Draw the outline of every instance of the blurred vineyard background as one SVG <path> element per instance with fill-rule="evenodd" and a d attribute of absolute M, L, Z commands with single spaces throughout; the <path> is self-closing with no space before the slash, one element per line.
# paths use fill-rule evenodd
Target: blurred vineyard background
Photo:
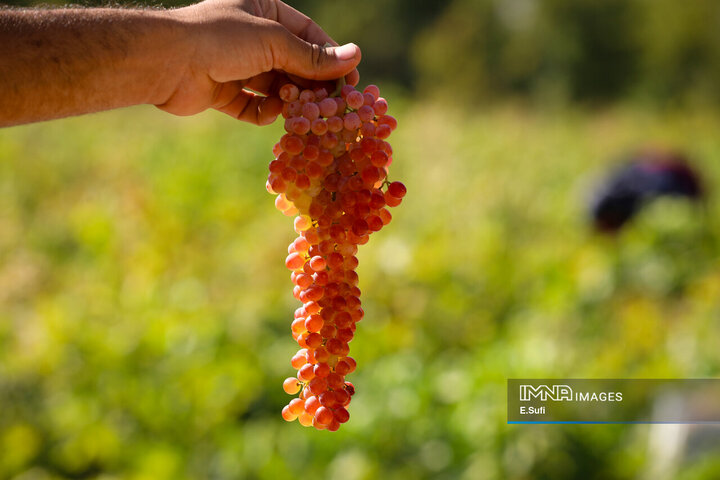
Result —
<path fill-rule="evenodd" d="M 487 0 L 350 2 L 289 1 L 315 18 L 339 41 L 354 41 L 363 48 L 362 83 L 378 83 L 400 125 L 391 140 L 396 154 L 391 178 L 403 180 L 410 191 L 390 225 L 359 250 L 361 284 L 366 315 L 350 348 L 358 363 L 350 422 L 334 435 L 282 422 L 279 412 L 288 399 L 280 387 L 296 347 L 288 331 L 295 304 L 283 260 L 287 243 L 293 238 L 291 222 L 276 211 L 264 187 L 267 165 L 282 125 L 256 129 L 211 111 L 192 118 L 176 118 L 146 107 L 0 130 L 0 478 L 19 480 L 74 479 L 277 479 L 305 477 L 339 479 L 637 479 L 650 478 L 709 479 L 720 478 L 720 438 L 714 429 L 703 431 L 705 441 L 670 459 L 666 453 L 679 431 L 647 426 L 507 426 L 505 382 L 508 377 L 664 378 L 715 377 L 720 370 L 720 135 L 720 4 L 710 0 Z M 617 238 L 597 236 L 587 227 L 586 208 L 591 185 L 624 153 L 649 144 L 685 150 L 703 174 L 711 197 L 701 210 L 681 202 L 659 201 Z"/>

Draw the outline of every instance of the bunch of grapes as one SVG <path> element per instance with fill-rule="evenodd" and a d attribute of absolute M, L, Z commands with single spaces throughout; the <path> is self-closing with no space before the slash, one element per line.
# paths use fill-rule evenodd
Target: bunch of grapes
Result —
<path fill-rule="evenodd" d="M 286 266 L 290 270 L 294 296 L 304 304 L 295 311 L 291 328 L 293 337 L 301 348 L 290 362 L 298 375 L 284 380 L 283 388 L 290 395 L 299 394 L 281 412 L 286 421 L 298 420 L 302 425 L 335 431 L 349 419 L 348 406 L 354 391 L 353 385 L 344 378 L 356 369 L 356 362 L 349 354 L 349 343 L 353 338 L 357 323 L 363 318 L 356 270 L 358 245 L 366 244 L 370 235 L 389 223 L 392 217 L 387 208 L 399 205 L 407 190 L 402 183 L 387 181 L 388 168 L 392 162 L 392 148 L 386 140 L 398 124 L 387 112 L 388 105 L 376 86 L 370 85 L 361 92 L 349 85 L 344 85 L 337 96 L 330 96 L 325 89 L 301 90 L 295 84 L 286 84 L 280 89 L 286 133 L 273 149 L 275 160 L 270 163 L 267 190 L 276 196 L 275 206 L 286 215 L 295 216 L 294 227 L 299 236 L 289 245 Z"/>

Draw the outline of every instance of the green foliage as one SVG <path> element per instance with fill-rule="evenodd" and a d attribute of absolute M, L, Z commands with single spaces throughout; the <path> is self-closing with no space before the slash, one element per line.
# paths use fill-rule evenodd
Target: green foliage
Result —
<path fill-rule="evenodd" d="M 279 409 L 289 400 L 280 387 L 296 348 L 288 330 L 295 302 L 283 260 L 286 246 L 293 236 L 291 222 L 278 213 L 263 186 L 272 145 L 282 132 L 279 124 L 259 130 L 211 112 L 194 118 L 175 118 L 143 108 L 0 130 L 0 479 L 80 478 L 179 479 L 296 478 L 299 471 L 318 478 L 368 479 L 447 478 L 637 478 L 650 467 L 646 427 L 524 427 L 505 424 L 505 380 L 509 377 L 697 377 L 718 375 L 719 201 L 712 196 L 704 212 L 673 201 L 654 206 L 616 240 L 591 236 L 583 216 L 588 184 L 616 155 L 649 141 L 686 149 L 705 173 L 711 192 L 720 179 L 720 119 L 714 115 L 684 113 L 662 116 L 620 109 L 593 116 L 576 111 L 535 114 L 502 108 L 470 116 L 433 103 L 392 103 L 401 124 L 394 138 L 394 178 L 405 180 L 410 191 L 391 224 L 360 250 L 360 277 L 366 314 L 350 347 L 358 363 L 350 422 L 334 435 L 282 422 Z M 689 478 L 712 478 L 718 467 L 716 454 L 681 466 Z"/>
<path fill-rule="evenodd" d="M 693 0 L 681 3 L 668 0 L 454 0 L 432 26 L 422 31 L 413 45 L 414 62 L 420 82 L 432 93 L 439 84 L 445 86 L 449 97 L 460 95 L 464 98 L 489 100 L 502 96 L 520 96 L 544 102 L 578 100 L 595 102 L 635 96 L 661 103 L 718 101 L 716 82 L 720 65 L 720 5 L 710 0 Z"/>

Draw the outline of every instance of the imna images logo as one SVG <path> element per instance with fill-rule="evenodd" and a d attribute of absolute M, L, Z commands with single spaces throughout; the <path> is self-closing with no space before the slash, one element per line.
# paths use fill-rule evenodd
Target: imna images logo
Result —
<path fill-rule="evenodd" d="M 567 385 L 551 385 L 553 386 L 544 385 L 532 386 L 534 385 L 520 384 L 520 401 L 531 401 L 535 399 L 542 401 L 573 401 L 573 391 L 571 387 Z"/>
<path fill-rule="evenodd" d="M 720 399 L 720 378 L 694 379 L 619 379 L 597 378 L 593 379 L 525 378 L 507 380 L 507 423 L 520 424 L 615 424 L 640 423 L 682 424 L 705 423 L 720 424 L 720 411 L 703 408 L 702 405 L 710 405 Z M 671 401 L 673 408 L 657 408 L 658 404 L 664 405 Z"/>

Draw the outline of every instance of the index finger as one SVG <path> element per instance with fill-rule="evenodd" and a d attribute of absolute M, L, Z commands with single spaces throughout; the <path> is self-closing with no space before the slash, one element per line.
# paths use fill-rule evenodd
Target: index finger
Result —
<path fill-rule="evenodd" d="M 308 42 L 319 45 L 323 45 L 328 42 L 333 46 L 338 46 L 338 43 L 333 40 L 329 35 L 310 18 L 292 7 L 279 0 L 274 0 L 276 7 L 276 18 L 272 19 L 286 27 L 291 33 Z"/>
<path fill-rule="evenodd" d="M 276 18 L 272 19 L 281 24 L 296 36 L 310 43 L 323 46 L 327 43 L 333 46 L 338 46 L 338 43 L 334 40 L 318 25 L 310 18 L 292 7 L 279 0 L 274 0 L 276 8 Z M 358 83 L 359 74 L 356 68 L 345 76 L 347 82 L 354 85 Z"/>

